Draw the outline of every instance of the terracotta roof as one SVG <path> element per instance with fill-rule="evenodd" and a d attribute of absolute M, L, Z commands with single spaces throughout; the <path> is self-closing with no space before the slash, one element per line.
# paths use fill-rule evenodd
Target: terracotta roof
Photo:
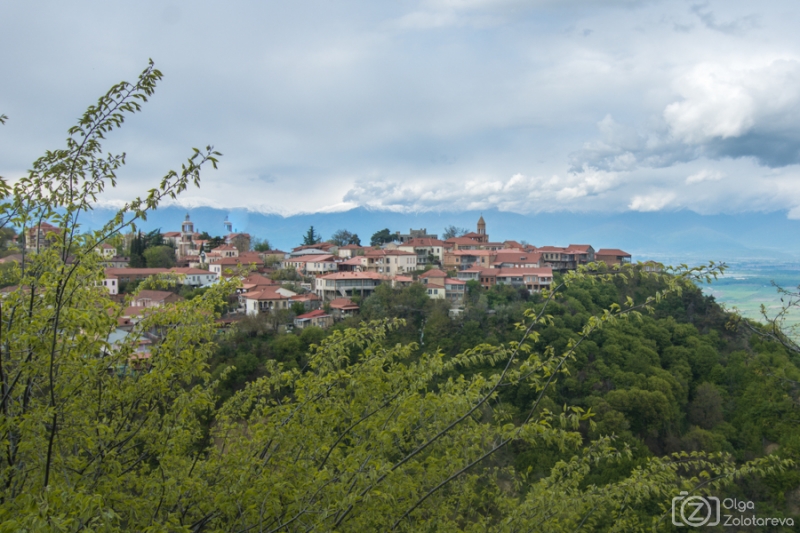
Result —
<path fill-rule="evenodd" d="M 412 282 L 414 281 L 412 277 L 408 276 L 397 275 L 392 278 L 396 281 L 401 282 Z"/>
<path fill-rule="evenodd" d="M 347 298 L 338 298 L 329 302 L 330 308 L 335 309 L 346 310 L 359 309 L 359 306 Z"/>
<path fill-rule="evenodd" d="M 356 256 L 340 262 L 337 264 L 344 265 L 361 265 L 362 261 L 361 256 Z"/>
<path fill-rule="evenodd" d="M 541 253 L 530 253 L 519 250 L 519 251 L 510 252 L 506 251 L 497 251 L 497 255 L 494 261 L 497 263 L 539 263 L 541 259 Z"/>
<path fill-rule="evenodd" d="M 306 255 L 294 258 L 287 259 L 284 261 L 289 262 L 305 263 L 312 262 L 334 262 L 334 256 L 330 254 L 325 254 L 323 255 Z"/>
<path fill-rule="evenodd" d="M 230 250 L 236 250 L 236 249 L 233 245 L 229 244 L 223 244 L 211 250 L 211 252 L 223 251 Z"/>
<path fill-rule="evenodd" d="M 168 238 L 171 237 L 177 237 L 181 235 L 181 232 L 176 231 L 172 231 L 170 232 L 161 233 L 162 237 Z"/>
<path fill-rule="evenodd" d="M 418 276 L 420 279 L 427 278 L 437 277 L 446 278 L 447 274 L 443 271 L 439 269 L 434 268 Z"/>
<path fill-rule="evenodd" d="M 260 285 L 277 285 L 279 284 L 275 281 L 266 277 L 256 273 L 252 273 L 245 277 L 242 281 L 243 284 Z"/>
<path fill-rule="evenodd" d="M 300 320 L 316 318 L 325 316 L 329 316 L 325 311 L 321 309 L 317 309 L 308 313 L 303 314 L 296 317 L 296 319 L 300 319 Z"/>
<path fill-rule="evenodd" d="M 262 301 L 273 300 L 288 300 L 290 297 L 282 295 L 276 291 L 278 287 L 270 287 L 254 293 L 248 293 L 244 295 L 245 299 L 252 300 Z"/>
<path fill-rule="evenodd" d="M 483 250 L 477 249 L 479 250 L 456 250 L 450 253 L 460 256 L 487 256 L 494 255 L 499 251 Z"/>
<path fill-rule="evenodd" d="M 445 280 L 445 284 L 458 285 L 465 285 L 467 281 L 451 278 L 446 278 Z"/>
<path fill-rule="evenodd" d="M 100 246 L 101 248 L 106 249 L 115 249 L 115 247 L 107 243 L 101 243 Z"/>
<path fill-rule="evenodd" d="M 581 251 L 585 253 L 588 253 L 588 249 L 591 248 L 591 245 L 585 244 L 569 244 L 568 249 L 573 250 Z"/>
<path fill-rule="evenodd" d="M 320 297 L 313 293 L 308 293 L 289 297 L 293 301 L 299 302 L 306 301 L 316 301 L 320 300 Z"/>
<path fill-rule="evenodd" d="M 397 256 L 415 256 L 416 254 L 402 250 L 396 249 L 379 249 L 377 250 L 373 249 L 365 253 L 365 257 L 374 257 Z"/>
<path fill-rule="evenodd" d="M 632 255 L 628 253 L 619 249 L 601 249 L 594 253 L 597 257 L 597 255 L 604 256 L 602 255 L 615 256 L 620 256 L 629 257 Z"/>

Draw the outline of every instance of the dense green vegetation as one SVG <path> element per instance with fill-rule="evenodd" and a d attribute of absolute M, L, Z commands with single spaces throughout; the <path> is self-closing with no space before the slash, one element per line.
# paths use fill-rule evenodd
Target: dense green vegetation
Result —
<path fill-rule="evenodd" d="M 731 323 L 731 317 L 695 286 L 669 296 L 638 321 L 622 321 L 592 334 L 578 349 L 567 374 L 547 393 L 546 406 L 557 414 L 565 404 L 592 410 L 592 423 L 583 423 L 580 430 L 586 441 L 611 434 L 633 451 L 631 458 L 594 470 L 590 480 L 602 484 L 624 475 L 645 458 L 684 451 L 728 452 L 741 462 L 773 452 L 784 458 L 800 459 L 800 355 Z M 540 311 L 544 297 L 502 285 L 486 290 L 471 282 L 465 312 L 455 319 L 448 316 L 449 306 L 440 300 L 430 300 L 420 283 L 398 290 L 382 284 L 374 295 L 362 301 L 361 316 L 339 323 L 329 332 L 310 327 L 299 334 L 278 334 L 255 325 L 258 319 L 247 319 L 236 333 L 221 343 L 213 364 L 217 376 L 228 366 L 237 367 L 222 382 L 223 398 L 263 373 L 268 361 L 278 361 L 290 368 L 303 368 L 309 347 L 334 331 L 343 331 L 363 321 L 402 318 L 406 324 L 387 334 L 387 343 L 415 344 L 414 357 L 437 350 L 451 357 L 482 343 L 497 345 L 520 339 L 517 327 L 526 310 Z M 548 308 L 553 323 L 543 329 L 535 349 L 563 351 L 593 316 L 629 297 L 637 303 L 664 287 L 664 283 L 636 276 L 630 280 L 616 279 L 614 283 L 594 283 L 589 279 L 568 287 Z M 800 472 L 790 471 L 764 479 L 748 479 L 730 491 L 738 497 L 755 501 L 775 516 L 790 516 L 800 511 Z M 530 482 L 549 474 L 556 462 L 568 457 L 554 448 L 546 452 L 519 444 L 508 457 L 519 472 L 531 471 Z M 519 423 L 538 392 L 526 383 L 504 386 L 498 397 L 498 405 Z M 470 371 L 489 375 L 497 369 L 494 365 L 482 365 Z"/>

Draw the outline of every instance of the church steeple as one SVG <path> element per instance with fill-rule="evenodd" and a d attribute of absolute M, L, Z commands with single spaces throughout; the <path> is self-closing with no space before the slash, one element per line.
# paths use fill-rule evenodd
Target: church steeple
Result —
<path fill-rule="evenodd" d="M 477 233 L 481 235 L 486 235 L 486 225 L 482 215 L 481 215 L 478 221 L 477 226 Z"/>

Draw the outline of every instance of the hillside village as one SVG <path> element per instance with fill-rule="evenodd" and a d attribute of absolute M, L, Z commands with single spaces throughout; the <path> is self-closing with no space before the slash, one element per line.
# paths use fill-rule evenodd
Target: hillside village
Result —
<path fill-rule="evenodd" d="M 178 281 L 176 290 L 140 290 L 129 303 L 119 327 L 131 328 L 149 308 L 167 306 L 224 278 L 239 277 L 241 285 L 221 323 L 229 324 L 247 316 L 269 315 L 275 328 L 329 327 L 339 320 L 359 314 L 359 304 L 384 283 L 396 289 L 418 283 L 423 285 L 430 299 L 447 301 L 452 316 L 461 313 L 469 282 L 474 282 L 487 289 L 497 285 L 507 285 L 532 294 L 552 286 L 554 272 L 564 272 L 592 262 L 620 265 L 631 261 L 631 255 L 622 250 L 609 248 L 596 249 L 588 244 L 570 244 L 566 246 L 535 246 L 511 240 L 491 240 L 483 216 L 478 220 L 475 231 L 444 239 L 423 229 L 391 234 L 383 229 L 383 242 L 376 246 L 342 245 L 322 241 L 298 246 L 287 252 L 273 249 L 251 249 L 251 235 L 232 231 L 230 221 L 224 220 L 225 237 L 215 237 L 197 232 L 188 213 L 179 230 L 147 234 L 157 242 L 153 248 L 174 256 L 172 267 L 133 266 L 137 239 L 142 240 L 142 235 L 128 235 L 118 244 L 101 243 L 96 249 L 105 268 L 102 284 L 110 297 L 122 303 L 127 295 L 135 292 L 139 283 L 152 276 L 172 275 Z M 43 223 L 26 231 L 23 239 L 16 238 L 20 247 L 31 253 L 48 246 L 58 234 L 58 227 Z M 0 259 L 0 264 L 20 260 L 19 253 Z"/>

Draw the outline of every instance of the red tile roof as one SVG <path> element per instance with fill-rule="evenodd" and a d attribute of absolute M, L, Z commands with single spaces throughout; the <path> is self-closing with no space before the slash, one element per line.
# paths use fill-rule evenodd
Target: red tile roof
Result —
<path fill-rule="evenodd" d="M 317 309 L 308 313 L 303 314 L 296 317 L 296 319 L 300 319 L 300 320 L 316 318 L 320 317 L 329 316 L 325 311 L 321 309 Z"/>
<path fill-rule="evenodd" d="M 601 249 L 594 253 L 597 256 L 618 256 L 629 257 L 632 255 L 628 253 L 619 249 Z"/>
<path fill-rule="evenodd" d="M 244 295 L 245 299 L 252 300 L 262 301 L 277 300 L 287 300 L 290 298 L 281 294 L 275 291 L 280 287 L 269 287 L 260 291 L 252 293 L 247 293 Z"/>
<path fill-rule="evenodd" d="M 374 250 L 375 249 L 365 252 L 365 257 L 374 257 L 397 256 L 415 256 L 416 254 L 409 252 L 397 249 L 382 249 Z"/>
<path fill-rule="evenodd" d="M 320 300 L 320 297 L 313 293 L 307 293 L 290 297 L 291 300 L 296 302 L 311 301 L 316 301 Z"/>
<path fill-rule="evenodd" d="M 325 254 L 323 255 L 305 255 L 284 260 L 287 262 L 307 263 L 320 262 L 334 262 L 334 256 L 330 254 Z"/>
<path fill-rule="evenodd" d="M 427 278 L 446 278 L 447 274 L 443 271 L 439 269 L 434 268 L 418 276 L 420 279 Z"/>
<path fill-rule="evenodd" d="M 359 306 L 347 298 L 337 298 L 329 302 L 330 307 L 333 309 L 348 310 L 359 309 Z"/>

